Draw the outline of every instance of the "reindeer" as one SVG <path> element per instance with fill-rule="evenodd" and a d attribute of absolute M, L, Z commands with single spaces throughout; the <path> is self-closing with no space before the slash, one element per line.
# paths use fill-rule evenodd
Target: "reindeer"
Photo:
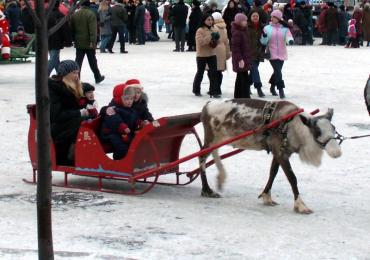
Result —
<path fill-rule="evenodd" d="M 324 149 L 330 157 L 337 158 L 341 156 L 341 149 L 335 138 L 336 133 L 335 128 L 331 123 L 334 109 L 329 109 L 326 114 L 315 117 L 305 113 L 300 114 L 288 121 L 283 123 L 278 127 L 266 130 L 262 133 L 255 134 L 231 143 L 234 148 L 249 150 L 265 150 L 273 154 L 269 178 L 265 187 L 259 198 L 262 198 L 265 205 L 273 206 L 278 204 L 271 198 L 271 189 L 279 168 L 282 168 L 292 188 L 294 196 L 294 210 L 299 213 L 312 213 L 313 211 L 308 208 L 300 197 L 296 177 L 288 160 L 293 153 L 298 153 L 301 161 L 318 167 L 321 163 Z M 227 101 L 213 101 L 206 104 L 203 108 L 201 118 L 204 128 L 204 148 L 220 143 L 249 130 L 255 129 L 295 111 L 299 108 L 291 102 L 285 101 L 276 101 L 268 102 L 260 100 L 246 99 L 236 99 Z M 207 154 L 200 157 L 200 161 L 202 185 L 202 196 L 211 197 L 221 197 L 209 187 L 205 173 Z M 226 174 L 217 149 L 211 151 L 218 171 L 217 181 L 219 190 L 222 189 Z"/>

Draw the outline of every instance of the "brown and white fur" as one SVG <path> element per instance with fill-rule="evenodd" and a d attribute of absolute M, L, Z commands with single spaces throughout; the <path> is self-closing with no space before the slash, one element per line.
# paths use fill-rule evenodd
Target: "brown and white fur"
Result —
<path fill-rule="evenodd" d="M 320 165 L 324 149 L 330 157 L 336 158 L 341 156 L 341 150 L 339 145 L 335 139 L 335 128 L 331 123 L 331 119 L 334 111 L 330 109 L 325 115 L 315 117 L 304 113 L 296 116 L 290 121 L 285 123 L 285 130 L 284 132 L 276 128 L 268 130 L 264 133 L 256 134 L 247 137 L 236 141 L 231 144 L 234 148 L 250 150 L 264 150 L 271 151 L 273 155 L 270 171 L 270 175 L 267 183 L 260 197 L 265 205 L 278 205 L 272 200 L 270 191 L 275 177 L 278 171 L 281 166 L 286 175 L 293 191 L 294 197 L 294 209 L 300 213 L 310 213 L 312 212 L 304 203 L 299 194 L 296 177 L 290 165 L 289 158 L 293 153 L 298 153 L 301 161 L 316 166 Z M 209 102 L 205 105 L 201 114 L 201 118 L 204 128 L 204 148 L 220 143 L 247 131 L 261 127 L 264 123 L 263 116 L 263 111 L 266 101 L 249 99 L 237 99 L 222 102 L 218 101 Z M 287 101 L 275 101 L 278 102 L 272 115 L 271 121 L 278 119 L 298 109 L 298 107 L 292 103 Z M 210 197 L 221 197 L 216 193 L 209 187 L 205 173 L 205 166 L 206 160 L 209 154 L 200 157 L 202 186 L 202 195 Z M 217 177 L 218 183 L 218 188 L 221 189 L 226 177 L 226 173 L 216 148 L 212 153 L 219 173 Z"/>

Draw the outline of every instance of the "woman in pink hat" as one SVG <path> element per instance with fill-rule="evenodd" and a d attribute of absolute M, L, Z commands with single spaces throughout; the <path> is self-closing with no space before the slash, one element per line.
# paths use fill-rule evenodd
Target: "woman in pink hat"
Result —
<path fill-rule="evenodd" d="M 271 14 L 271 20 L 270 24 L 264 27 L 263 32 L 261 39 L 261 43 L 267 46 L 270 56 L 269 60 L 274 72 L 270 80 L 271 85 L 270 90 L 273 95 L 276 95 L 275 86 L 278 88 L 280 98 L 284 100 L 285 96 L 284 90 L 285 86 L 282 76 L 282 68 L 285 60 L 287 60 L 287 55 L 286 42 L 290 45 L 294 44 L 293 38 L 288 27 L 283 26 L 282 23 L 285 24 L 285 23 L 282 19 L 282 12 L 279 10 L 274 10 Z"/>

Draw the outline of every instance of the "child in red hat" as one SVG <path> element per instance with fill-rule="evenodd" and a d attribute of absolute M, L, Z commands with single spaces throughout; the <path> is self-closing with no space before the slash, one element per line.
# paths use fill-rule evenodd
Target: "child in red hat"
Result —
<path fill-rule="evenodd" d="M 131 80 L 127 80 L 125 84 L 129 87 L 131 87 L 135 89 L 135 94 L 134 101 L 132 107 L 137 113 L 139 118 L 142 122 L 142 126 L 149 123 L 154 121 L 152 114 L 149 112 L 148 105 L 148 98 L 145 92 L 143 92 L 143 88 L 139 80 L 137 79 L 129 79 Z"/>
<path fill-rule="evenodd" d="M 113 91 L 113 98 L 108 107 L 103 107 L 101 111 L 102 118 L 101 135 L 102 141 L 111 144 L 113 148 L 113 159 L 116 160 L 122 159 L 127 153 L 129 148 L 130 143 L 134 137 L 135 132 L 138 128 L 138 124 L 139 118 L 136 112 L 132 107 L 135 95 L 135 88 L 128 86 L 125 84 L 118 84 Z"/>

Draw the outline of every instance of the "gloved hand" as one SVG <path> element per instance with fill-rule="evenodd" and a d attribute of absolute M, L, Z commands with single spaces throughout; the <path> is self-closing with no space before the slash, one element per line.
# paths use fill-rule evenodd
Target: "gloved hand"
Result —
<path fill-rule="evenodd" d="M 212 40 L 217 41 L 220 39 L 220 35 L 219 32 L 212 32 L 211 34 Z"/>
<path fill-rule="evenodd" d="M 265 31 L 262 31 L 262 35 L 264 38 L 267 37 L 267 33 L 266 35 Z"/>
<path fill-rule="evenodd" d="M 121 134 L 126 134 L 130 133 L 130 130 L 126 124 L 122 123 L 121 123 L 118 128 L 118 132 Z"/>
<path fill-rule="evenodd" d="M 86 107 L 87 103 L 87 99 L 85 98 L 80 98 L 79 101 L 79 106 L 82 107 Z"/>
<path fill-rule="evenodd" d="M 89 117 L 92 118 L 96 118 L 98 115 L 98 110 L 95 108 L 91 108 L 87 109 L 87 110 L 89 114 Z"/>
<path fill-rule="evenodd" d="M 288 43 L 289 45 L 293 45 L 294 43 L 294 41 L 293 40 L 289 40 Z"/>

